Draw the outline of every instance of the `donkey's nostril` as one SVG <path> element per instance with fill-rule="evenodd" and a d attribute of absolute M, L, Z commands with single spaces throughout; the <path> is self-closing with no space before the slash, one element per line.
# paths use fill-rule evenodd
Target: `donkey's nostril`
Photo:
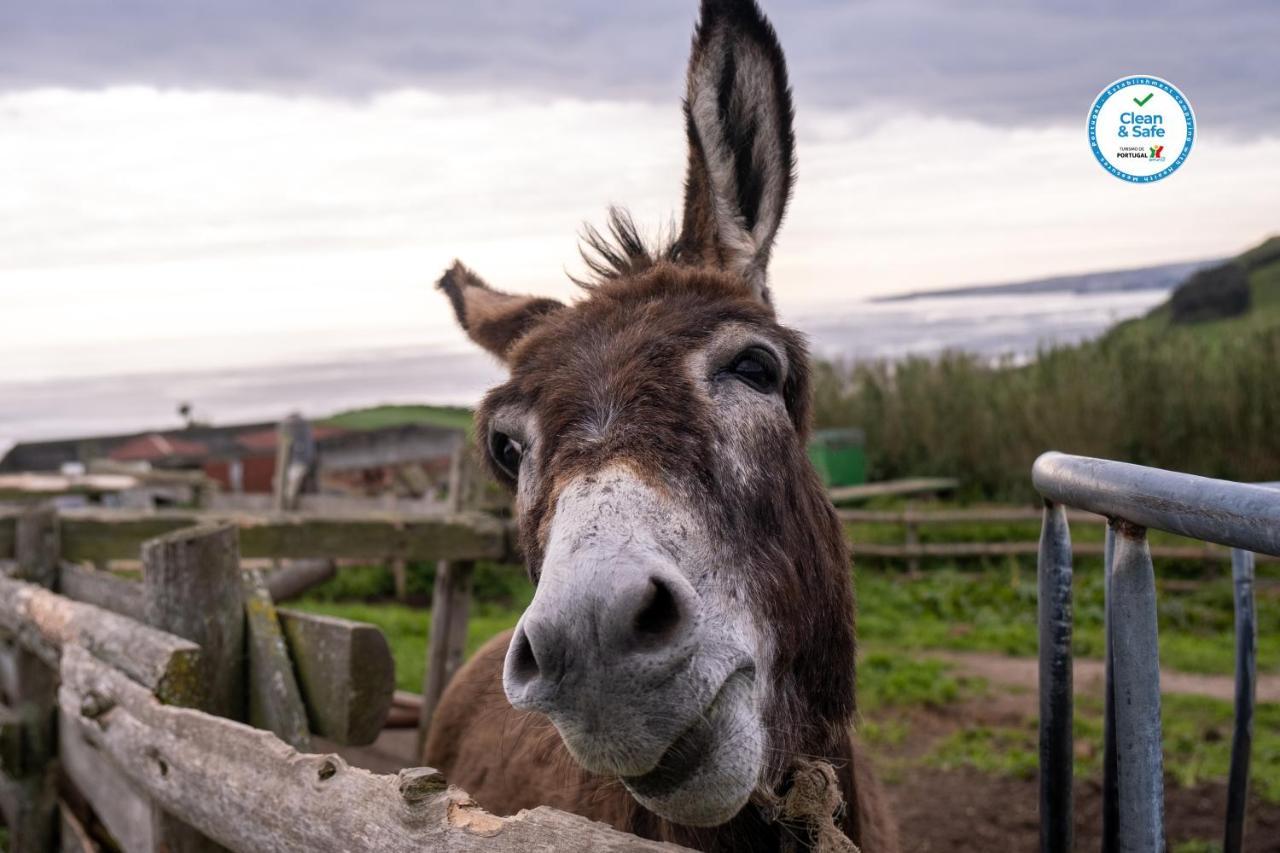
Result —
<path fill-rule="evenodd" d="M 644 645 L 654 645 L 661 644 L 675 634 L 682 620 L 680 605 L 668 584 L 659 578 L 654 577 L 650 579 L 645 598 L 633 621 L 633 628 L 638 640 Z"/>
<path fill-rule="evenodd" d="M 518 630 L 513 638 L 509 661 L 509 672 L 517 681 L 528 684 L 538 677 L 540 670 L 532 645 L 525 630 Z"/>

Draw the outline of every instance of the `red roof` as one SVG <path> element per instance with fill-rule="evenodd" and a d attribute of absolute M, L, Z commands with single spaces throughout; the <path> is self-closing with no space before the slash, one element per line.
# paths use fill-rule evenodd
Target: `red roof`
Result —
<path fill-rule="evenodd" d="M 277 429 L 271 428 L 242 434 L 237 436 L 235 440 L 237 444 L 249 451 L 264 453 L 274 453 L 277 446 L 279 433 Z M 312 435 L 316 441 L 332 436 L 344 433 L 348 431 L 338 427 L 319 425 L 312 425 Z"/>
<path fill-rule="evenodd" d="M 171 458 L 199 458 L 208 455 L 208 447 L 203 444 L 157 433 L 153 433 L 135 438 L 115 448 L 109 455 L 112 460 L 125 462 L 130 461 L 152 461 Z"/>

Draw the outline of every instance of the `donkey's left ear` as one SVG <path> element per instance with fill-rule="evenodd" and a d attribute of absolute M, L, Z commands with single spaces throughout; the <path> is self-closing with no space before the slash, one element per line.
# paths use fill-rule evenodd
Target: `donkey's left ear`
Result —
<path fill-rule="evenodd" d="M 472 271 L 456 260 L 436 285 L 449 297 L 459 324 L 473 341 L 505 362 L 513 345 L 536 324 L 549 314 L 565 307 L 561 302 L 548 298 L 512 295 L 491 288 Z"/>
<path fill-rule="evenodd" d="M 794 173 L 793 111 L 784 58 L 775 33 L 754 0 L 703 0 L 688 71 L 688 90 L 684 108 L 690 149 L 680 249 L 740 275 L 762 301 L 769 302 L 766 265 L 790 195 Z"/>

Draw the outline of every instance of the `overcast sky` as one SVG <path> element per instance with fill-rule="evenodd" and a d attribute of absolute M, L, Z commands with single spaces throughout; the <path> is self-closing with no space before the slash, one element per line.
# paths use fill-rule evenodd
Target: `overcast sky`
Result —
<path fill-rule="evenodd" d="M 291 2 L 132 0 L 33 0 L 0 4 L 0 379 L 187 364 L 247 363 L 317 346 L 458 342 L 440 299 L 426 287 L 455 255 L 503 287 L 567 296 L 580 222 L 599 222 L 608 203 L 628 204 L 654 229 L 675 215 L 684 154 L 678 100 L 696 4 L 693 0 L 553 0 L 549 2 L 390 0 Z M 777 0 L 765 3 L 788 54 L 798 106 L 799 184 L 774 260 L 774 287 L 784 312 L 877 294 L 1228 255 L 1280 230 L 1280 15 L 1273 0 L 1163 3 L 1148 13 L 1110 2 L 851 2 Z M 1091 157 L 1083 129 L 1089 104 L 1104 85 L 1131 72 L 1163 75 L 1189 95 L 1201 132 L 1184 168 L 1156 186 L 1129 186 L 1106 174 Z"/>

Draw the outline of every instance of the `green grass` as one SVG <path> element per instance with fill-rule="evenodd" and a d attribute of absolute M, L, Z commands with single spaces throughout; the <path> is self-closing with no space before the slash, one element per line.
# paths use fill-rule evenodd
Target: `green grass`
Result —
<path fill-rule="evenodd" d="M 1200 839 L 1195 839 L 1174 844 L 1172 848 L 1172 853 L 1221 853 L 1222 847 L 1220 842 Z"/>
<path fill-rule="evenodd" d="M 1033 778 L 1038 770 L 1038 752 L 1034 731 L 1030 738 L 1025 730 L 1003 727 L 973 726 L 962 730 L 943 740 L 927 757 L 925 764 L 944 770 L 952 770 L 962 767 L 969 767 L 985 773 Z"/>
<path fill-rule="evenodd" d="M 1171 313 L 1167 304 L 1158 307 L 1146 316 L 1120 324 L 1107 336 L 1115 339 L 1126 336 L 1163 335 L 1185 336 L 1203 340 L 1222 341 L 1229 337 L 1260 331 L 1280 325 L 1280 257 L 1274 256 L 1262 260 L 1248 275 L 1252 300 L 1249 312 L 1242 316 L 1192 324 L 1175 324 L 1171 322 Z M 1274 245 L 1280 245 L 1280 238 L 1273 238 L 1255 251 Z M 1251 253 L 1246 253 L 1241 258 L 1248 258 Z"/>
<path fill-rule="evenodd" d="M 889 707 L 919 706 L 940 707 L 978 695 L 985 689 L 985 684 L 979 679 L 954 676 L 948 664 L 934 660 L 915 660 L 898 653 L 886 653 L 877 651 L 865 655 L 858 663 L 858 701 L 860 710 L 865 714 L 873 715 Z"/>
<path fill-rule="evenodd" d="M 1166 777 L 1182 788 L 1204 783 L 1226 781 L 1229 768 L 1233 713 L 1230 703 L 1202 697 L 1167 695 L 1162 698 L 1162 721 Z M 980 771 L 1031 778 L 1038 768 L 1037 725 L 1033 718 L 1018 726 L 975 726 L 960 731 L 940 741 L 923 760 L 927 765 L 947 769 L 967 766 Z M 1280 704 L 1264 704 L 1257 706 L 1250 778 L 1251 790 L 1267 802 L 1280 803 Z M 1081 778 L 1099 778 L 1103 755 L 1103 708 L 1100 700 L 1077 696 L 1073 730 L 1076 747 L 1074 773 Z"/>
<path fill-rule="evenodd" d="M 420 405 L 385 405 L 376 407 L 342 412 L 322 421 L 324 425 L 356 430 L 372 429 L 415 424 L 421 424 L 462 429 L 470 435 L 473 424 L 473 411 L 463 407 Z"/>
<path fill-rule="evenodd" d="M 916 581 L 881 572 L 859 572 L 857 584 L 859 603 L 859 639 L 873 644 L 908 649 L 945 649 L 985 651 L 1024 656 L 1035 655 L 1038 647 L 1037 596 L 1034 572 L 1020 570 L 967 572 L 941 568 Z M 1234 666 L 1234 638 L 1231 581 L 1224 578 L 1205 582 L 1192 589 L 1161 589 L 1159 596 L 1161 664 L 1180 671 L 1231 674 Z M 1073 646 L 1078 656 L 1100 658 L 1104 651 L 1104 597 L 1101 570 L 1078 569 L 1073 594 L 1074 621 Z M 1273 596 L 1259 599 L 1258 668 L 1260 672 L 1280 671 L 1280 602 Z"/>

